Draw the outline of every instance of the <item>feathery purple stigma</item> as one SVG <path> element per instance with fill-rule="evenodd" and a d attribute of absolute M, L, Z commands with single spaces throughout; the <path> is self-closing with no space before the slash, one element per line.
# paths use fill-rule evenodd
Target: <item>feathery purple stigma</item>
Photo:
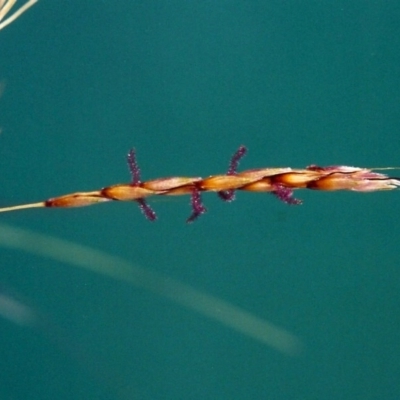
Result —
<path fill-rule="evenodd" d="M 228 172 L 227 170 L 227 175 L 236 175 L 239 162 L 247 152 L 247 148 L 243 145 L 239 147 L 239 148 L 232 157 L 230 162 Z"/>
<path fill-rule="evenodd" d="M 230 161 L 229 167 L 226 175 L 236 175 L 238 166 L 241 159 L 246 153 L 247 152 L 247 148 L 243 145 L 239 147 L 239 148 L 232 157 Z M 218 196 L 223 200 L 229 202 L 234 200 L 235 198 L 235 190 L 225 190 L 227 191 L 222 191 L 218 192 Z"/>
<path fill-rule="evenodd" d="M 143 198 L 136 200 L 139 205 L 139 207 L 142 212 L 149 221 L 155 221 L 157 218 L 157 216 L 155 212 L 146 202 Z"/>
<path fill-rule="evenodd" d="M 140 173 L 140 169 L 137 162 L 136 157 L 135 149 L 131 149 L 128 153 L 127 157 L 127 161 L 129 169 L 131 174 L 132 179 L 131 186 L 138 186 L 141 184 Z M 141 198 L 136 200 L 138 204 L 140 209 L 144 215 L 148 220 L 153 221 L 157 219 L 156 213 L 147 203 L 144 198 Z"/>
<path fill-rule="evenodd" d="M 131 174 L 132 180 L 132 185 L 138 185 L 141 183 L 140 176 L 140 169 L 137 162 L 136 157 L 135 149 L 132 148 L 128 153 L 127 157 L 127 161 L 129 169 Z"/>
<path fill-rule="evenodd" d="M 191 198 L 192 213 L 190 217 L 186 220 L 187 223 L 191 223 L 195 221 L 199 216 L 207 211 L 202 202 L 201 197 L 200 190 L 199 192 L 198 188 L 194 187 L 192 191 Z"/>
<path fill-rule="evenodd" d="M 292 205 L 297 205 L 302 204 L 302 200 L 294 198 L 293 195 L 293 190 L 284 186 L 280 184 L 274 184 L 273 186 L 274 190 L 272 192 L 276 197 L 287 204 Z"/>

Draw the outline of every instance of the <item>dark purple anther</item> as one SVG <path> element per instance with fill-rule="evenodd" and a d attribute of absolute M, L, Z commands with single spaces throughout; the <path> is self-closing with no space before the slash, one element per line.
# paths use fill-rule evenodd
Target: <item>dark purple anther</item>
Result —
<path fill-rule="evenodd" d="M 192 213 L 190 217 L 186 220 L 187 223 L 191 223 L 196 220 L 199 216 L 207 211 L 207 210 L 204 206 L 201 199 L 200 191 L 196 187 L 192 189 L 191 199 Z"/>
<path fill-rule="evenodd" d="M 135 149 L 131 149 L 128 153 L 127 157 L 127 161 L 128 165 L 131 175 L 132 180 L 131 183 L 132 186 L 138 186 L 141 184 L 140 173 L 140 169 L 137 162 L 136 158 Z M 144 198 L 141 198 L 136 200 L 139 205 L 139 207 L 142 212 L 149 221 L 153 221 L 157 219 L 156 213 L 146 202 Z"/>
<path fill-rule="evenodd" d="M 246 147 L 242 145 L 239 148 L 232 157 L 230 161 L 229 167 L 226 175 L 232 176 L 237 174 L 237 167 L 238 169 L 239 162 L 244 155 L 245 155 L 247 151 Z M 219 197 L 223 200 L 229 202 L 234 200 L 235 198 L 235 190 L 225 190 L 227 191 L 222 191 L 218 192 Z"/>
<path fill-rule="evenodd" d="M 274 190 L 272 192 L 276 197 L 287 204 L 292 205 L 297 205 L 302 204 L 302 200 L 294 198 L 293 195 L 293 190 L 284 186 L 280 184 L 274 184 L 273 186 Z"/>

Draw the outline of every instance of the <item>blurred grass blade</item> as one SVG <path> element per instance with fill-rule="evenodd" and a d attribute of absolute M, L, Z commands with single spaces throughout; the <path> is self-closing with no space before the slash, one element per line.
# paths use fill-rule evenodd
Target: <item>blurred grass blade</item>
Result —
<path fill-rule="evenodd" d="M 82 268 L 120 280 L 167 298 L 182 306 L 206 316 L 279 351 L 291 355 L 296 354 L 301 347 L 297 338 L 283 329 L 246 311 L 223 300 L 195 289 L 190 286 L 165 276 L 130 263 L 119 257 L 86 246 L 27 230 L 0 224 L 0 246 L 21 250 L 73 266 Z"/>

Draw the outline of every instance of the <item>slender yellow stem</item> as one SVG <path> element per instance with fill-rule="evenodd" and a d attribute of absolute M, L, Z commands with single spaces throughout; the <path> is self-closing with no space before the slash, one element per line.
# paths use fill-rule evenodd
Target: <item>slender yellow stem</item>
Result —
<path fill-rule="evenodd" d="M 37 203 L 33 203 L 21 205 L 13 206 L 8 207 L 0 208 L 0 213 L 3 212 L 7 212 L 20 210 L 24 209 L 37 208 L 45 207 L 46 206 L 44 202 L 39 202 Z"/>
<path fill-rule="evenodd" d="M 9 12 L 16 2 L 16 0 L 2 0 L 0 4 L 0 21 L 4 18 L 7 13 Z"/>
<path fill-rule="evenodd" d="M 0 24 L 0 30 L 2 29 L 14 21 L 22 14 L 28 9 L 35 4 L 38 0 L 30 0 L 18 9 L 15 13 L 10 16 Z M 16 0 L 10 0 L 5 3 L 1 4 L 2 8 L 0 10 L 0 21 L 2 20 L 16 2 Z"/>

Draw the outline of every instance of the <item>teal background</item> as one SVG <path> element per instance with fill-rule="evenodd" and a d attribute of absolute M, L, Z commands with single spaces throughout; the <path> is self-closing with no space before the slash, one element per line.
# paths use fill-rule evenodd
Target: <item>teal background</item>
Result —
<path fill-rule="evenodd" d="M 267 194 L 238 193 L 236 202 L 225 204 L 212 194 L 202 196 L 209 212 L 192 225 L 184 224 L 190 210 L 188 196 L 150 201 L 160 220 L 148 223 L 134 204 L 116 203 L 69 210 L 35 209 L 0 215 L 0 222 L 91 246 L 180 281 L 232 303 L 293 333 L 304 345 L 300 354 L 286 355 L 165 298 L 97 274 L 20 251 L 0 247 L 0 291 L 20 300 L 44 316 L 40 328 L 21 327 L 6 318 L 0 319 L 0 398 L 11 399 L 400 399 L 399 277 L 399 195 L 395 192 L 360 193 L 298 191 L 305 204 L 291 208 Z M 120 1 L 54 2 L 42 0 L 0 34 L 0 77 L 6 84 L 0 103 L 0 166 L 2 206 L 38 201 L 70 192 L 92 190 L 115 183 L 130 181 L 125 159 L 128 148 L 136 147 L 144 180 L 165 176 L 204 176 L 224 172 L 235 149 L 243 143 L 250 149 L 240 169 L 274 166 L 302 167 L 309 165 L 399 166 L 400 3 L 393 1 L 285 1 Z"/>

